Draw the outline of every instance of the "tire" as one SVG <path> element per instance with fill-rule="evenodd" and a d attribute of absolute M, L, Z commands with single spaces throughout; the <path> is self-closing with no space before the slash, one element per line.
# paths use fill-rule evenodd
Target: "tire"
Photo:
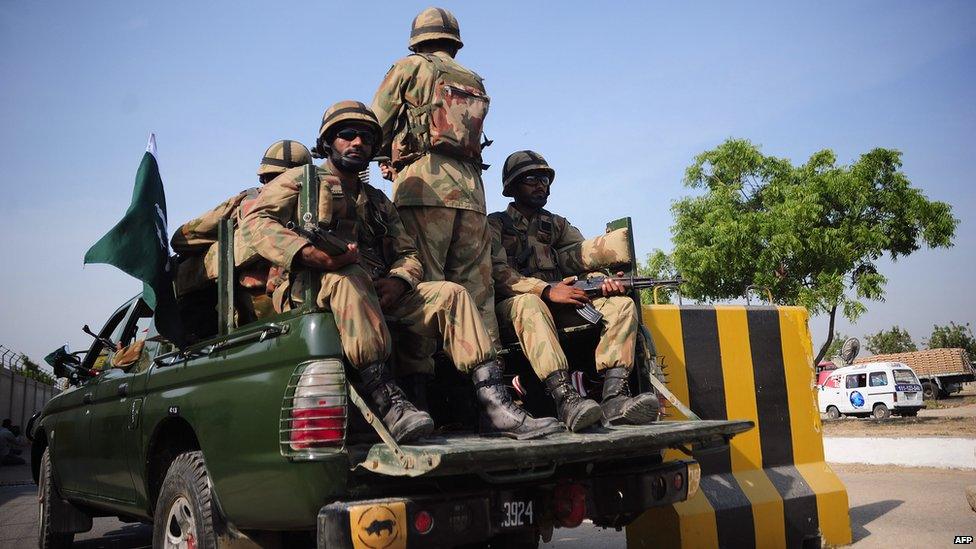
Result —
<path fill-rule="evenodd" d="M 877 403 L 873 408 L 872 417 L 876 419 L 884 419 L 889 418 L 891 414 L 890 409 L 886 405 L 882 403 Z"/>
<path fill-rule="evenodd" d="M 923 399 L 929 400 L 936 399 L 940 398 L 941 391 L 935 383 L 929 382 L 922 383 L 923 393 Z"/>
<path fill-rule="evenodd" d="M 829 406 L 826 412 L 829 419 L 834 420 L 838 419 L 842 416 L 836 406 Z"/>
<path fill-rule="evenodd" d="M 38 481 L 38 546 L 42 549 L 58 549 L 70 547 L 73 543 L 74 533 L 55 533 L 52 529 L 52 522 L 59 522 L 57 513 L 60 506 L 55 505 L 55 498 L 60 499 L 60 494 L 54 483 L 52 474 L 53 470 L 50 454 L 50 448 L 45 448 L 41 460 Z"/>
<path fill-rule="evenodd" d="M 200 549 L 217 549 L 216 521 L 220 517 L 212 500 L 209 475 L 201 451 L 192 451 L 179 454 L 170 465 L 167 471 L 157 499 L 154 516 L 153 539 L 153 547 L 172 549 L 190 546 Z"/>

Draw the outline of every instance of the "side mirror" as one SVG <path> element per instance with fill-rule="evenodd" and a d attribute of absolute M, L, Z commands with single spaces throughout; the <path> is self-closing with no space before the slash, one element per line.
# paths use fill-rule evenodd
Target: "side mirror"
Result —
<path fill-rule="evenodd" d="M 55 376 L 66 378 L 73 384 L 77 385 L 95 375 L 81 367 L 81 360 L 77 355 L 80 353 L 70 353 L 66 345 L 53 351 L 44 358 L 45 362 L 52 366 Z"/>

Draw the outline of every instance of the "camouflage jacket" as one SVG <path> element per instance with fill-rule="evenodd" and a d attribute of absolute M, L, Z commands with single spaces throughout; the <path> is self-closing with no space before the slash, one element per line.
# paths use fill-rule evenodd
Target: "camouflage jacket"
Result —
<path fill-rule="evenodd" d="M 481 175 L 480 154 L 477 161 L 464 160 L 434 151 L 430 151 L 403 165 L 398 165 L 393 190 L 393 200 L 397 206 L 438 206 L 486 212 L 485 192 Z M 415 153 L 419 147 L 408 123 L 408 113 L 412 110 L 432 103 L 432 90 L 437 72 L 431 62 L 419 55 L 411 55 L 396 62 L 386 75 L 374 97 L 372 107 L 383 129 L 384 141 L 380 154 L 394 157 Z M 474 73 L 460 65 L 445 53 L 435 53 L 439 60 L 454 70 L 464 71 L 479 79 Z M 480 138 L 480 120 L 478 126 Z"/>
<path fill-rule="evenodd" d="M 591 276 L 612 268 L 630 269 L 633 259 L 630 249 L 630 240 L 627 228 L 617 229 L 590 239 L 584 239 L 580 231 L 569 223 L 567 219 L 543 209 L 529 219 L 523 216 L 511 202 L 504 212 L 495 212 L 487 217 L 492 231 L 493 277 L 497 297 L 503 298 L 524 293 L 541 294 L 547 283 L 573 276 Z"/>
<path fill-rule="evenodd" d="M 494 241 L 501 244 L 507 268 L 502 267 L 500 252 L 493 249 L 493 276 L 497 294 L 512 296 L 521 293 L 541 293 L 547 283 L 560 280 L 568 276 L 583 274 L 585 269 L 581 256 L 581 245 L 584 239 L 580 231 L 569 223 L 565 218 L 542 210 L 531 218 L 525 218 L 511 202 L 505 211 L 491 214 L 489 219 Z"/>
<path fill-rule="evenodd" d="M 235 263 L 236 267 L 255 266 L 251 271 L 267 273 L 267 267 L 255 265 L 259 257 L 253 249 L 249 248 L 243 240 L 239 229 L 244 212 L 252 206 L 261 190 L 260 188 L 251 188 L 229 198 L 213 209 L 179 227 L 171 239 L 173 251 L 181 255 L 181 263 L 177 273 L 177 287 L 187 290 L 197 288 L 208 280 L 216 280 L 218 273 L 218 225 L 221 219 L 233 219 L 235 223 L 234 238 L 234 247 Z M 258 283 L 247 281 L 242 279 L 242 283 L 249 287 Z"/>
<path fill-rule="evenodd" d="M 418 257 L 415 241 L 405 230 L 394 205 L 383 192 L 368 184 L 347 178 L 343 180 L 339 171 L 327 163 L 317 169 L 319 184 L 319 222 L 323 227 L 332 229 L 345 238 L 358 243 L 361 249 L 370 250 L 382 257 L 388 268 L 387 276 L 401 278 L 412 288 L 423 279 L 423 269 Z M 288 170 L 266 184 L 252 208 L 245 215 L 241 225 L 241 231 L 244 243 L 273 264 L 287 270 L 291 268 L 296 255 L 310 242 L 284 227 L 290 221 L 298 222 L 298 207 L 299 191 L 304 168 L 299 166 Z M 353 194 L 350 190 L 356 188 L 357 182 L 359 191 Z"/>

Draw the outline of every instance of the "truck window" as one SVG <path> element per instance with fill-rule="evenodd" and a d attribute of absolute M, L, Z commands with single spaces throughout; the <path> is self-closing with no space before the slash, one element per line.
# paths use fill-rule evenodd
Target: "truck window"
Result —
<path fill-rule="evenodd" d="M 867 374 L 851 374 L 846 377 L 846 388 L 858 388 L 865 387 L 867 379 Z"/>
<path fill-rule="evenodd" d="M 896 370 L 893 370 L 893 375 L 895 383 L 918 384 L 918 380 L 912 370 L 904 369 L 900 369 Z"/>
<path fill-rule="evenodd" d="M 872 387 L 886 386 L 888 383 L 887 378 L 887 374 L 884 372 L 871 372 L 869 378 L 869 385 Z"/>

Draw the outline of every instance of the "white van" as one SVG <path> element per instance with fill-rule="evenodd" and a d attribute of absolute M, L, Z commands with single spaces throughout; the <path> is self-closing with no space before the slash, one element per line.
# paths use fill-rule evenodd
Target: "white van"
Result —
<path fill-rule="evenodd" d="M 879 419 L 888 418 L 892 413 L 903 416 L 915 416 L 923 408 L 922 387 L 913 370 L 905 364 L 896 362 L 877 362 L 860 364 L 839 368 L 830 373 L 819 388 L 818 399 L 820 412 L 827 414 L 829 418 L 836 419 L 844 415 L 866 416 L 870 415 Z"/>

